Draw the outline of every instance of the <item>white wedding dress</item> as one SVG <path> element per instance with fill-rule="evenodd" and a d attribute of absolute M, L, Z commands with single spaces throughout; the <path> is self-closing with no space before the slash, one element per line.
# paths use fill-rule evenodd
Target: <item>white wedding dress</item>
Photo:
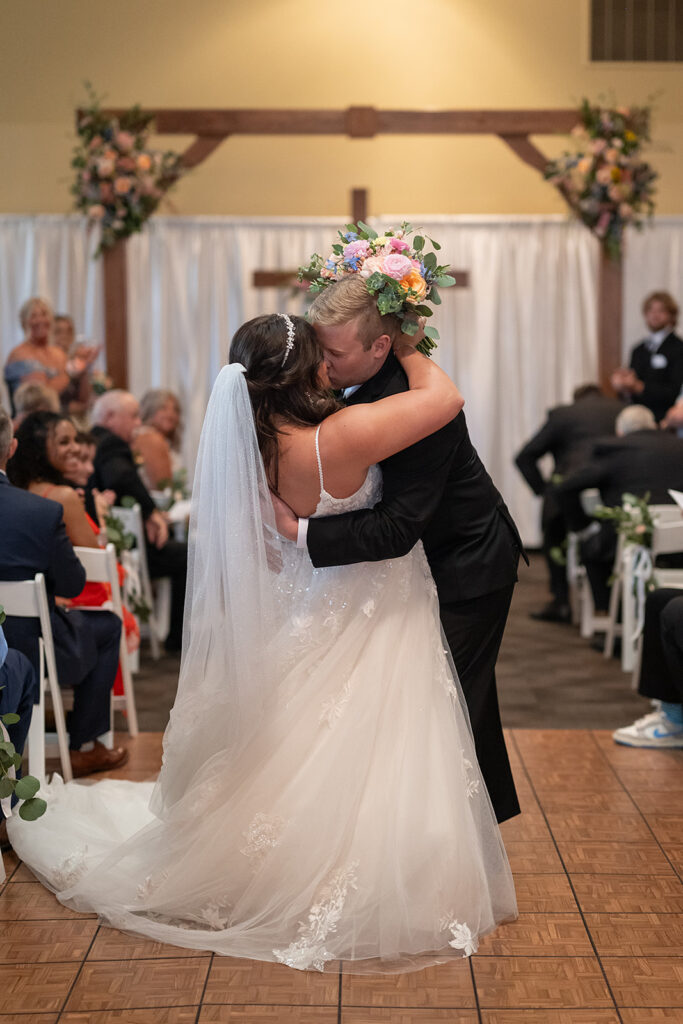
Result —
<path fill-rule="evenodd" d="M 315 570 L 305 552 L 288 543 L 273 547 L 273 534 L 256 515 L 256 533 L 269 561 L 235 580 L 236 567 L 224 559 L 219 539 L 213 536 L 200 566 L 202 541 L 202 508 L 221 516 L 207 490 L 209 448 L 200 453 L 198 516 L 193 510 L 194 556 L 179 694 L 164 741 L 164 764 L 158 785 L 108 780 L 95 784 L 53 782 L 48 788 L 48 811 L 38 822 L 10 821 L 10 837 L 18 854 L 67 907 L 96 912 L 106 924 L 181 946 L 319 970 L 344 959 L 353 971 L 407 970 L 473 953 L 481 936 L 516 914 L 514 888 L 503 844 L 476 760 L 468 719 L 441 635 L 436 590 L 420 543 L 404 558 Z M 381 471 L 374 466 L 356 495 L 338 500 L 322 489 L 316 515 L 330 515 L 373 505 L 381 494 Z M 223 512 L 224 528 L 243 558 L 250 526 L 242 519 L 235 532 L 229 510 Z M 223 383 L 222 399 L 246 401 L 235 370 Z M 262 621 L 264 595 L 253 592 L 256 577 L 267 580 L 274 600 Z M 226 452 L 211 441 L 212 459 L 223 468 Z M 253 618 L 273 635 L 254 633 Z"/>

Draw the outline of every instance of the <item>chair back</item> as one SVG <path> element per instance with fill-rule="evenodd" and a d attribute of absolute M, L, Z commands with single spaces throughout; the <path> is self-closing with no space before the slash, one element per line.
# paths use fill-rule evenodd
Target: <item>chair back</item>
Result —
<path fill-rule="evenodd" d="M 0 581 L 0 603 L 4 608 L 6 615 L 24 618 L 39 618 L 43 637 L 48 631 L 51 636 L 51 628 L 44 574 L 38 572 L 33 580 L 17 581 Z"/>
<path fill-rule="evenodd" d="M 678 521 L 657 522 L 654 528 L 652 540 L 652 555 L 653 561 L 661 554 L 683 553 L 683 520 L 679 511 Z"/>
<path fill-rule="evenodd" d="M 679 523 L 683 521 L 683 514 L 680 507 L 673 502 L 672 504 L 652 504 L 648 506 L 651 515 L 654 521 L 658 524 L 671 522 L 675 522 Z"/>
<path fill-rule="evenodd" d="M 85 569 L 87 582 L 106 583 L 111 586 L 111 609 L 122 619 L 122 601 L 119 582 L 115 546 L 110 542 L 104 549 L 76 546 L 74 550 L 77 557 Z"/>
<path fill-rule="evenodd" d="M 582 508 L 586 515 L 592 516 L 596 508 L 602 503 L 599 490 L 596 488 L 589 488 L 580 492 L 579 498 Z"/>
<path fill-rule="evenodd" d="M 144 528 L 140 505 L 136 502 L 132 507 L 112 506 L 111 510 L 111 514 L 120 520 L 125 531 L 132 534 L 135 539 L 137 548 L 144 553 L 146 546 L 145 539 Z"/>

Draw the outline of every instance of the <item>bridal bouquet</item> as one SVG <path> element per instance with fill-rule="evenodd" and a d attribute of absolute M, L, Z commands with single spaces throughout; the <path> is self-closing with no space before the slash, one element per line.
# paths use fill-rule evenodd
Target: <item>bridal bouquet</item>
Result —
<path fill-rule="evenodd" d="M 77 127 L 79 138 L 71 163 L 77 175 L 71 190 L 75 198 L 75 208 L 86 214 L 91 222 L 101 224 L 102 238 L 98 253 L 141 229 L 148 218 L 155 211 L 168 188 L 182 173 L 180 156 L 170 151 L 162 152 L 149 148 L 148 139 L 153 118 L 135 106 L 119 119 L 106 116 L 101 110 L 98 99 L 90 89 L 90 103 L 80 116 Z"/>
<path fill-rule="evenodd" d="M 620 258 L 624 228 L 629 224 L 641 229 L 645 218 L 654 212 L 654 183 L 658 175 L 642 158 L 640 151 L 643 143 L 649 141 L 650 108 L 622 107 L 609 109 L 591 105 L 588 100 L 583 100 L 580 112 L 580 122 L 571 132 L 578 144 L 578 151 L 574 153 L 565 152 L 556 160 L 549 163 L 545 171 L 545 178 L 558 187 L 574 212 L 600 240 L 611 257 Z"/>
<path fill-rule="evenodd" d="M 344 231 L 339 231 L 339 239 L 326 259 L 315 253 L 307 266 L 299 269 L 298 279 L 310 281 L 309 290 L 316 294 L 347 275 L 358 274 L 365 280 L 368 291 L 375 296 L 380 314 L 393 314 L 400 320 L 402 332 L 410 336 L 418 333 L 418 317 L 430 318 L 434 313 L 429 303 L 437 306 L 442 302 L 437 288 L 455 285 L 455 278 L 448 273 L 448 266 L 439 264 L 435 251 L 425 252 L 427 240 L 437 252 L 441 247 L 438 243 L 419 234 L 408 240 L 415 229 L 405 221 L 398 230 L 388 229 L 380 234 L 361 220 L 357 224 L 349 224 Z M 424 328 L 425 339 L 416 346 L 427 355 L 436 347 L 435 342 L 440 336 L 432 325 Z"/>

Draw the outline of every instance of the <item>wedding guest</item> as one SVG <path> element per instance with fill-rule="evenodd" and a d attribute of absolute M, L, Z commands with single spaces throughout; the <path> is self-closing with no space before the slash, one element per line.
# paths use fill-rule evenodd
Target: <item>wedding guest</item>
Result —
<path fill-rule="evenodd" d="M 599 488 L 602 504 L 609 506 L 621 505 L 623 493 L 630 493 L 643 498 L 647 493 L 652 504 L 671 504 L 670 488 L 683 490 L 683 440 L 657 428 L 653 413 L 642 405 L 626 406 L 616 420 L 617 437 L 605 439 L 596 443 L 589 461 L 556 485 L 555 490 L 571 531 L 581 532 L 590 527 L 580 544 L 581 556 L 591 587 L 596 610 L 602 612 L 608 609 L 610 589 L 609 584 L 617 543 L 616 533 L 611 523 L 591 520 L 581 508 L 580 492 L 589 488 Z"/>
<path fill-rule="evenodd" d="M 133 450 L 142 460 L 141 472 L 150 490 L 161 489 L 172 481 L 173 476 L 182 466 L 180 454 L 180 436 L 181 410 L 178 398 L 172 391 L 158 388 L 147 390 L 140 401 L 140 413 L 142 425 L 135 435 Z"/>
<path fill-rule="evenodd" d="M 1 624 L 0 626 L 0 717 L 11 713 L 19 715 L 19 722 L 5 726 L 8 738 L 18 753 L 23 753 L 32 717 L 33 705 L 39 701 L 39 678 L 31 663 L 20 651 L 9 650 Z M 0 850 L 6 850 L 6 831 L 3 811 L 0 806 Z M 17 777 L 21 776 L 21 770 L 17 769 Z"/>
<path fill-rule="evenodd" d="M 661 587 L 647 596 L 645 611 L 642 654 L 638 691 L 644 697 L 659 702 L 658 708 L 639 719 L 631 725 L 614 731 L 613 738 L 617 743 L 629 746 L 665 749 L 683 748 L 683 592 L 679 589 Z"/>
<path fill-rule="evenodd" d="M 566 540 L 567 532 L 564 516 L 552 484 L 553 479 L 563 478 L 588 460 L 595 440 L 602 436 L 614 434 L 614 423 L 622 407 L 621 403 L 604 395 L 597 384 L 585 384 L 574 391 L 572 404 L 558 406 L 549 410 L 546 421 L 539 430 L 524 446 L 515 458 L 516 465 L 535 494 L 543 498 L 541 521 L 543 536 L 543 549 L 548 568 L 551 599 L 540 611 L 531 613 L 531 618 L 540 621 L 571 622 L 566 569 L 553 554 L 554 549 L 561 549 Z M 551 480 L 544 479 L 536 463 L 547 454 L 552 455 L 554 463 Z"/>
<path fill-rule="evenodd" d="M 648 295 L 643 302 L 642 310 L 649 333 L 647 338 L 634 347 L 631 354 L 630 367 L 617 369 L 611 377 L 612 386 L 623 400 L 645 406 L 651 410 L 658 421 L 662 419 L 679 396 L 683 383 L 683 340 L 674 333 L 678 318 L 678 305 L 668 292 L 657 291 Z"/>
<path fill-rule="evenodd" d="M 26 380 L 15 389 L 14 396 L 15 417 L 13 423 L 15 431 L 25 417 L 31 413 L 41 411 L 59 412 L 60 406 L 59 398 L 55 391 L 44 384 L 30 380 Z"/>
<path fill-rule="evenodd" d="M 8 460 L 16 458 L 17 443 L 8 414 L 0 410 L 0 576 L 4 580 L 32 580 L 37 572 L 44 573 L 60 684 L 74 688 L 74 705 L 67 717 L 71 764 L 75 777 L 120 766 L 127 760 L 127 752 L 119 747 L 109 751 L 96 739 L 110 729 L 110 693 L 116 673 L 121 626 L 117 617 L 107 612 L 68 611 L 58 605 L 56 597 L 73 598 L 81 592 L 85 583 L 85 572 L 66 533 L 62 504 L 11 484 L 6 474 Z M 21 651 L 38 671 L 40 627 L 36 620 L 8 616 L 4 627 L 9 646 Z"/>
<path fill-rule="evenodd" d="M 53 335 L 52 335 L 53 343 L 62 349 L 68 358 L 74 348 L 76 339 L 74 319 L 70 315 L 63 313 L 57 313 L 54 317 Z"/>
<path fill-rule="evenodd" d="M 93 363 L 100 350 L 100 346 L 90 346 L 83 344 L 77 344 L 74 319 L 69 314 L 59 313 L 54 316 L 53 342 L 65 352 L 67 358 L 78 355 L 88 360 L 89 366 Z M 62 407 L 69 415 L 78 419 L 81 425 L 85 425 L 84 418 L 92 401 L 93 394 L 90 373 L 86 371 L 79 377 L 72 380 L 61 396 Z"/>
<path fill-rule="evenodd" d="M 93 430 L 97 445 L 94 463 L 95 470 L 91 483 L 101 490 L 110 489 L 114 491 L 119 504 L 124 497 L 132 497 L 140 505 L 147 538 L 147 559 L 151 579 L 170 577 L 172 584 L 171 612 L 169 633 L 165 642 L 166 650 L 171 653 L 180 651 L 182 644 L 182 627 L 187 569 L 187 544 L 169 538 L 167 521 L 158 509 L 138 473 L 131 445 L 135 435 L 141 424 L 138 401 L 128 392 L 116 389 L 99 396 L 92 410 Z"/>
<path fill-rule="evenodd" d="M 50 341 L 54 319 L 52 309 L 47 301 L 35 296 L 22 305 L 19 316 L 21 326 L 26 335 L 24 341 L 10 352 L 5 367 L 5 380 L 12 400 L 17 387 L 26 379 L 45 384 L 61 396 L 73 381 L 80 381 L 98 352 L 89 349 L 68 359 L 63 350 Z"/>
<path fill-rule="evenodd" d="M 683 437 L 683 390 L 676 402 L 667 412 L 661 423 L 662 429 L 675 430 L 679 435 Z"/>

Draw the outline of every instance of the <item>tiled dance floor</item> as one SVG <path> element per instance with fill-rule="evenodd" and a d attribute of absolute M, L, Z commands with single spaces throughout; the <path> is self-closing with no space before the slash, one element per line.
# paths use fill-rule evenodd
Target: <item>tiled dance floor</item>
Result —
<path fill-rule="evenodd" d="M 347 964 L 326 975 L 295 972 L 283 966 L 238 961 L 166 946 L 97 926 L 96 919 L 66 911 L 11 855 L 5 857 L 9 877 L 0 893 L 0 1021 L 27 1024 L 188 1024 L 218 1022 L 241 1024 L 545 1024 L 645 1024 L 651 1022 L 683 1022 L 683 868 L 683 752 L 642 751 L 615 747 L 605 732 L 518 729 L 508 734 L 524 814 L 502 828 L 516 880 L 520 914 L 517 922 L 499 928 L 470 959 L 402 976 L 355 977 Z M 160 735 L 148 733 L 131 743 L 131 761 L 120 777 L 147 779 L 160 765 Z"/>

